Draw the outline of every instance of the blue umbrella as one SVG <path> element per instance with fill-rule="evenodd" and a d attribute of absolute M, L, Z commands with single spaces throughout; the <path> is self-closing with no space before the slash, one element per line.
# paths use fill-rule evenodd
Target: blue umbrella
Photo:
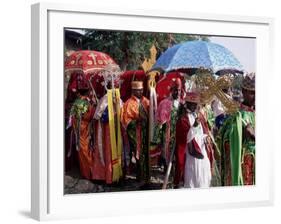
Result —
<path fill-rule="evenodd" d="M 220 74 L 224 71 L 242 73 L 243 68 L 238 60 L 231 51 L 221 45 L 210 42 L 204 41 L 188 41 L 183 43 L 177 44 L 166 50 L 159 58 L 154 65 L 151 70 L 158 70 L 166 72 L 177 70 L 185 70 L 196 69 L 200 68 L 209 70 L 215 73 Z"/>

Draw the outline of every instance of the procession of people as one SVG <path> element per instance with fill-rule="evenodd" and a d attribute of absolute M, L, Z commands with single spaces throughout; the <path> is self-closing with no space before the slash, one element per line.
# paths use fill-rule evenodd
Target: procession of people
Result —
<path fill-rule="evenodd" d="M 191 77 L 198 76 L 198 74 L 179 72 L 177 73 L 184 78 L 172 78 L 168 83 L 167 89 L 168 93 L 164 95 L 156 89 L 157 98 L 161 99 L 155 107 L 149 99 L 150 89 L 147 82 L 133 78 L 130 82 L 130 87 L 124 91 L 132 95 L 126 99 L 120 94 L 122 87 L 121 74 L 114 71 L 112 76 L 108 70 L 102 81 L 103 93 L 99 90 L 92 78 L 86 75 L 72 76 L 68 83 L 65 110 L 66 125 L 65 138 L 65 153 L 66 161 L 76 156 L 81 177 L 93 182 L 98 181 L 106 185 L 119 184 L 123 186 L 129 178 L 134 180 L 142 189 L 150 189 L 154 173 L 155 167 L 162 172 L 159 189 L 174 188 L 205 188 L 219 186 L 255 185 L 255 73 L 249 73 L 239 74 L 243 78 L 240 87 L 229 86 L 220 88 L 222 82 L 218 79 L 212 79 L 213 85 L 218 90 L 212 93 L 211 87 L 203 86 Z M 65 164 L 66 170 L 72 169 L 75 164 Z M 169 76 L 168 72 L 161 76 L 162 80 Z M 157 155 L 152 155 L 156 148 L 160 151 Z M 241 93 L 239 99 L 234 93 Z M 231 77 L 229 73 L 223 76 Z M 210 95 L 206 96 L 206 91 Z"/>

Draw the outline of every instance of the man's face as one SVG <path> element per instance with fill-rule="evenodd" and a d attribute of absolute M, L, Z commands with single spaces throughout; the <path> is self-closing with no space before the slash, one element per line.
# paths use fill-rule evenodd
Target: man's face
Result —
<path fill-rule="evenodd" d="M 180 91 L 182 90 L 175 88 L 173 88 L 172 91 L 172 98 L 176 100 L 177 99 L 178 99 L 180 95 Z"/>
<path fill-rule="evenodd" d="M 198 104 L 194 102 L 186 102 L 185 104 L 186 108 L 190 110 L 191 112 L 195 112 L 197 108 Z"/>
<path fill-rule="evenodd" d="M 139 99 L 141 99 L 141 98 L 143 94 L 143 89 L 133 89 L 132 92 L 133 95 Z"/>
<path fill-rule="evenodd" d="M 244 89 L 242 89 L 243 97 L 245 102 L 250 106 L 254 106 L 255 104 L 255 91 Z"/>
<path fill-rule="evenodd" d="M 109 82 L 107 84 L 107 89 L 112 89 L 112 84 L 113 83 Z"/>

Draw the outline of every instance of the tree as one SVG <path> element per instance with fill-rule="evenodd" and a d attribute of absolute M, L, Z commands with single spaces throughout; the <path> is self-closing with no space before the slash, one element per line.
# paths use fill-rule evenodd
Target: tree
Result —
<path fill-rule="evenodd" d="M 177 43 L 192 40 L 196 40 L 200 39 L 209 41 L 207 37 L 198 35 L 178 34 L 162 33 L 140 32 L 114 31 L 94 30 L 85 30 L 85 34 L 82 38 L 82 44 L 84 49 L 100 51 L 104 52 L 111 56 L 120 66 L 121 70 L 134 70 L 139 69 L 144 59 L 149 57 L 150 52 L 149 50 L 154 43 L 158 52 L 157 57 L 169 47 Z"/>

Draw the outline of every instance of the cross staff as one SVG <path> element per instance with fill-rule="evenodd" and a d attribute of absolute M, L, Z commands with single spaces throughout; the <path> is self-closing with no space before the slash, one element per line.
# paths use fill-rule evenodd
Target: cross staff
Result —
<path fill-rule="evenodd" d="M 238 103 L 235 102 L 228 98 L 224 92 L 221 90 L 224 89 L 228 88 L 231 86 L 232 82 L 231 78 L 228 76 L 223 76 L 217 79 L 216 81 L 215 79 L 212 75 L 208 74 L 204 74 L 202 75 L 198 75 L 197 80 L 199 84 L 203 89 L 200 94 L 202 102 L 208 102 L 212 100 L 213 96 L 216 96 L 222 103 L 226 109 L 227 114 L 228 113 L 233 113 L 237 111 L 239 107 Z"/>

